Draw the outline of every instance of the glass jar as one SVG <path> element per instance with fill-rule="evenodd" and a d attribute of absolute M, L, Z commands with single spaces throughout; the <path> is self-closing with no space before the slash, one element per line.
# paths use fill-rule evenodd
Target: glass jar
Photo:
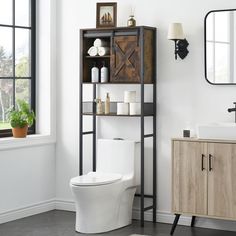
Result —
<path fill-rule="evenodd" d="M 130 15 L 128 21 L 127 22 L 127 26 L 130 27 L 135 27 L 136 25 L 136 20 L 134 19 L 134 15 Z"/>

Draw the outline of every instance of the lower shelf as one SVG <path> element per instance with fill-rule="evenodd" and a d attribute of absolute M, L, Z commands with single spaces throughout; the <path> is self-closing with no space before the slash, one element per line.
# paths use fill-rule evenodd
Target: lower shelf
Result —
<path fill-rule="evenodd" d="M 84 115 L 91 116 L 95 115 L 96 116 L 103 116 L 112 117 L 116 116 L 117 117 L 141 117 L 141 115 L 117 115 L 116 113 L 104 114 L 95 114 L 91 112 L 86 112 L 82 114 Z M 153 114 L 146 114 L 143 116 L 153 116 Z"/>

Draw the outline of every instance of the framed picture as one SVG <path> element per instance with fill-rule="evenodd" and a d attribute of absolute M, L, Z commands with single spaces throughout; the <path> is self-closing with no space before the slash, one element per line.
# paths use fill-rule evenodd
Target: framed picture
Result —
<path fill-rule="evenodd" d="M 115 2 L 107 2 L 101 3 L 97 3 L 97 12 L 96 27 L 99 28 L 112 27 L 116 27 L 117 21 L 117 3 Z"/>

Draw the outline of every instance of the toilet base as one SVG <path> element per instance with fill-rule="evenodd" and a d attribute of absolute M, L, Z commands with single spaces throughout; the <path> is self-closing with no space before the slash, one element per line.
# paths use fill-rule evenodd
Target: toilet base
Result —
<path fill-rule="evenodd" d="M 132 218 L 130 221 L 123 225 L 116 225 L 112 227 L 109 227 L 105 229 L 106 228 L 94 228 L 94 230 L 93 231 L 82 228 L 84 227 L 79 227 L 79 224 L 78 226 L 76 225 L 75 231 L 79 233 L 88 234 L 94 234 L 105 233 L 111 231 L 112 231 L 128 226 L 132 224 Z"/>
<path fill-rule="evenodd" d="M 75 198 L 76 206 L 76 225 L 75 229 L 77 232 L 90 234 L 95 233 L 101 233 L 111 231 L 132 224 L 132 208 L 134 196 L 137 187 L 131 187 L 125 190 L 121 191 L 123 183 L 119 182 L 112 184 L 97 186 L 92 188 L 80 187 L 76 186 L 71 186 L 73 194 Z"/>

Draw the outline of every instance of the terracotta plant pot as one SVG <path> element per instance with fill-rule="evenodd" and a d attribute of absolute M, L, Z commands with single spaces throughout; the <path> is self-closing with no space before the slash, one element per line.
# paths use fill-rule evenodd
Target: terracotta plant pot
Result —
<path fill-rule="evenodd" d="M 13 137 L 18 138 L 25 138 L 27 135 L 28 130 L 28 126 L 26 126 L 22 128 L 17 127 L 13 128 L 12 129 Z"/>

